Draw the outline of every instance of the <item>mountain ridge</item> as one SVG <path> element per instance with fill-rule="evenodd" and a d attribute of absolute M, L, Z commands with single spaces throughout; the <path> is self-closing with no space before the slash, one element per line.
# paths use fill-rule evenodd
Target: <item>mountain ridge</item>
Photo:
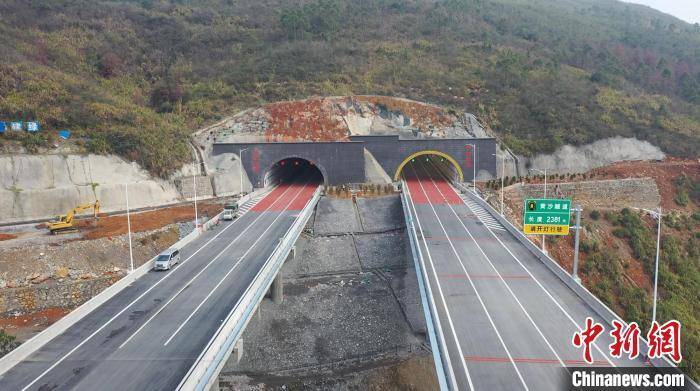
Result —
<path fill-rule="evenodd" d="M 700 149 L 700 28 L 643 6 L 606 0 L 564 1 L 397 0 L 225 1 L 100 1 L 72 0 L 23 2 L 14 0 L 0 3 L 0 45 L 6 60 L 0 66 L 0 117 L 4 119 L 38 119 L 49 132 L 37 135 L 5 135 L 3 144 L 21 143 L 31 151 L 50 146 L 59 128 L 71 128 L 86 152 L 113 153 L 138 162 L 156 175 L 167 176 L 190 158 L 186 141 L 191 131 L 245 108 L 265 103 L 316 96 L 373 94 L 404 97 L 473 113 L 518 154 L 550 153 L 564 144 L 581 145 L 611 136 L 634 137 L 651 142 L 671 156 L 694 157 Z"/>

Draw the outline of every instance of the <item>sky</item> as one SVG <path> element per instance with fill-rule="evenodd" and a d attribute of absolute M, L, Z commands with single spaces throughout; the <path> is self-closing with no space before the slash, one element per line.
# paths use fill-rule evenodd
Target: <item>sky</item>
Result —
<path fill-rule="evenodd" d="M 647 5 L 660 11 L 674 16 L 690 23 L 700 23 L 700 0 L 626 0 L 626 2 Z"/>

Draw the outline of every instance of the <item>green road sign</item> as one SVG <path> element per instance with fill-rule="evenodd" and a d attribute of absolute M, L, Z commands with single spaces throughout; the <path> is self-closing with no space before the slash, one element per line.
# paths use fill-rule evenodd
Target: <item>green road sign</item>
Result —
<path fill-rule="evenodd" d="M 523 230 L 525 234 L 565 235 L 568 235 L 569 229 L 571 203 L 571 199 L 525 199 L 523 222 L 524 226 Z"/>

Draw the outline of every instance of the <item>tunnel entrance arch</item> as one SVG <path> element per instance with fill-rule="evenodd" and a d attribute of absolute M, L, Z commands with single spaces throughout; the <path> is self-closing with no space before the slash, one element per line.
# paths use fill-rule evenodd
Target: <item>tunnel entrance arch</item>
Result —
<path fill-rule="evenodd" d="M 316 181 L 319 183 L 325 184 L 327 180 L 328 176 L 325 168 L 314 161 L 297 155 L 289 155 L 275 162 L 265 170 L 263 177 L 263 181 L 262 185 L 265 187 L 282 182 L 292 182 L 307 177 L 312 181 Z"/>
<path fill-rule="evenodd" d="M 443 152 L 435 150 L 423 150 L 414 153 L 410 155 L 401 162 L 397 168 L 394 177 L 394 181 L 399 181 L 401 178 L 401 174 L 404 167 L 410 162 L 416 158 L 422 156 L 426 155 L 430 156 L 431 155 L 440 157 L 444 159 L 452 165 L 456 172 L 461 182 L 465 181 L 464 180 L 464 176 L 461 168 L 456 160 L 451 156 Z"/>

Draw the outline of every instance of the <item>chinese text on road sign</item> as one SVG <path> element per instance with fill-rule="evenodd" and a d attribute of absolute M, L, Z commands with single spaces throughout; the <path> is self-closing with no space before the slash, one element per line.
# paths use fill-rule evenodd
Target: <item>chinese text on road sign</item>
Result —
<path fill-rule="evenodd" d="M 526 199 L 524 209 L 524 234 L 531 234 L 560 235 L 568 235 L 569 231 L 569 227 L 571 203 L 570 199 Z"/>

